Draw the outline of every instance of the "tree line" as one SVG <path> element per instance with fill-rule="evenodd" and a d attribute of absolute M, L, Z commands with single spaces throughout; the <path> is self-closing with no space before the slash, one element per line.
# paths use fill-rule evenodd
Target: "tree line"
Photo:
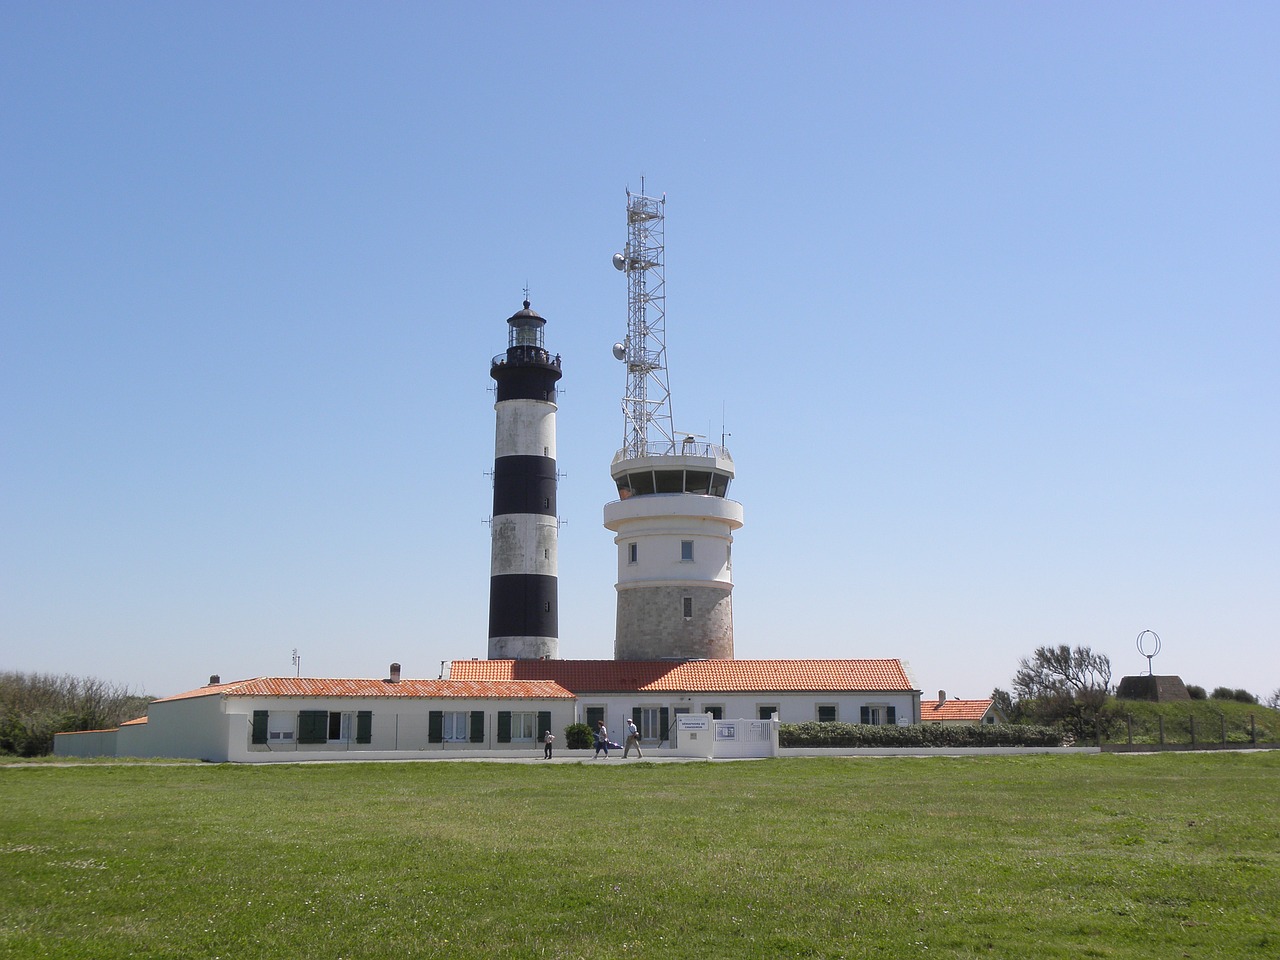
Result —
<path fill-rule="evenodd" d="M 55 733 L 113 728 L 126 721 L 142 716 L 153 697 L 131 693 L 126 687 L 93 678 L 80 678 L 69 675 L 0 672 L 0 753 L 31 757 L 52 753 Z"/>

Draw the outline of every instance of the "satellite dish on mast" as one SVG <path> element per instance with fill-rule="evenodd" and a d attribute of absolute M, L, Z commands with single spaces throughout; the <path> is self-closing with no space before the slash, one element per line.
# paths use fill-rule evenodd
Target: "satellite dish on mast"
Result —
<path fill-rule="evenodd" d="M 618 342 L 613 345 L 612 350 L 613 355 L 617 360 L 622 361 L 626 359 L 626 352 L 624 344 L 620 342 Z"/>
<path fill-rule="evenodd" d="M 620 271 L 625 271 L 627 264 L 626 257 L 621 253 L 615 253 L 612 258 L 612 262 L 615 268 Z"/>

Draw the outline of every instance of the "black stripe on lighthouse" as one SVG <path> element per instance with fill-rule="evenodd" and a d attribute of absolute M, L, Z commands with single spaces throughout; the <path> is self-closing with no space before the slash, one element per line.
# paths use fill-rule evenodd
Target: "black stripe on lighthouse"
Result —
<path fill-rule="evenodd" d="M 507 456 L 495 459 L 494 478 L 493 515 L 518 514 L 535 514 L 556 517 L 556 464 L 554 458 L 539 456 Z"/>
<path fill-rule="evenodd" d="M 557 578 L 553 576 L 525 574 L 491 576 L 489 637 L 558 637 Z"/>

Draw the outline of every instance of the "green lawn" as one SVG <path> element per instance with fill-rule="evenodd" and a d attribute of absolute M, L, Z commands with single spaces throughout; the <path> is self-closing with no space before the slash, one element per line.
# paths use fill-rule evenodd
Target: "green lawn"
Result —
<path fill-rule="evenodd" d="M 406 763 L 275 766 L 0 767 L 0 957 L 93 958 L 494 958 L 1061 957 L 1252 958 L 1280 956 L 1280 752 L 1196 755 L 898 759 L 796 759 L 720 764 L 576 764 Z"/>

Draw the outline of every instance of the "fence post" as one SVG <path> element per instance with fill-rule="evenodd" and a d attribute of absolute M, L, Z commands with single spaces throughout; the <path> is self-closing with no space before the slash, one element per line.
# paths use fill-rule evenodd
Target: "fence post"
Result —
<path fill-rule="evenodd" d="M 1256 732 L 1255 716 L 1250 713 L 1250 739 L 1252 744 L 1256 745 L 1257 741 Z"/>
<path fill-rule="evenodd" d="M 1133 718 L 1131 713 L 1126 716 L 1127 726 L 1127 740 L 1129 745 L 1133 745 L 1133 733 L 1132 729 L 1133 723 Z"/>
<path fill-rule="evenodd" d="M 1221 714 L 1221 740 L 1223 745 L 1225 746 L 1227 742 L 1227 723 L 1225 713 Z"/>
<path fill-rule="evenodd" d="M 1194 750 L 1196 743 L 1195 714 L 1190 714 L 1190 736 L 1191 746 Z"/>
<path fill-rule="evenodd" d="M 1164 718 L 1162 713 L 1158 717 L 1158 732 L 1159 744 L 1163 746 L 1165 743 Z"/>
<path fill-rule="evenodd" d="M 1095 718 L 1095 745 L 1101 748 L 1102 742 L 1102 727 L 1100 718 Z"/>

